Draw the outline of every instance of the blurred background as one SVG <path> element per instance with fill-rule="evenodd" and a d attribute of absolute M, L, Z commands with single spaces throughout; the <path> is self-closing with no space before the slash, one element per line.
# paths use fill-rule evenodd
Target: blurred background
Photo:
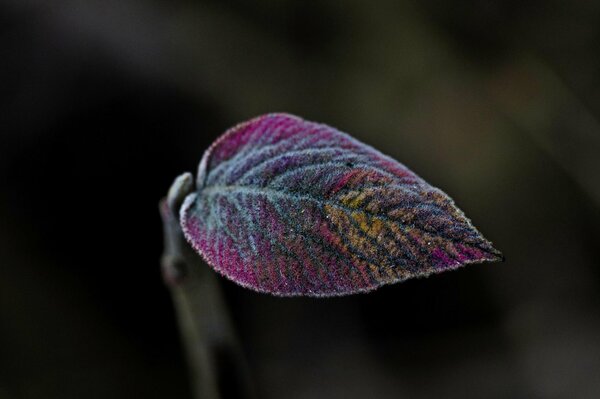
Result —
<path fill-rule="evenodd" d="M 445 190 L 506 257 L 506 263 L 476 265 L 434 277 L 386 287 L 370 294 L 334 299 L 283 299 L 257 294 L 221 280 L 260 398 L 597 398 L 600 391 L 600 122 L 600 2 L 589 0 L 562 1 L 422 1 L 180 0 L 98 0 L 76 1 L 0 0 L 0 398 L 189 398 L 191 394 L 171 299 L 160 275 L 161 224 L 156 205 L 176 175 L 187 170 L 194 172 L 205 148 L 229 126 L 265 112 L 284 111 L 333 125 L 403 162 L 430 183 Z"/>

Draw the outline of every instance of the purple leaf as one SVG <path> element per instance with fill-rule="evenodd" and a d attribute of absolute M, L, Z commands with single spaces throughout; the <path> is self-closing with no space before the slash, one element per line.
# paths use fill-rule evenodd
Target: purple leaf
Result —
<path fill-rule="evenodd" d="M 431 186 L 404 166 L 374 149 L 331 127 L 286 114 L 267 114 L 235 126 L 218 139 L 205 154 L 200 164 L 196 192 L 187 196 L 181 209 L 181 223 L 186 238 L 213 268 L 238 284 L 259 291 L 279 295 L 335 296 L 369 291 L 383 285 L 457 268 L 465 264 L 501 260 L 502 256 L 476 229 L 445 193 Z"/>

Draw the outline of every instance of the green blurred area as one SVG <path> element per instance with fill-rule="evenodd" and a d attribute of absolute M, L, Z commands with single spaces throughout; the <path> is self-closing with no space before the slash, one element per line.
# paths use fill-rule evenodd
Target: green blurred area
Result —
<path fill-rule="evenodd" d="M 596 398 L 600 389 L 600 276 L 598 263 L 600 204 L 600 1 L 547 2 L 341 1 L 63 1 L 1 0 L 0 45 L 2 96 L 0 226 L 0 398 L 151 397 L 187 397 L 189 393 L 171 305 L 159 277 L 160 228 L 155 204 L 182 167 L 192 171 L 206 146 L 230 125 L 266 112 L 285 111 L 335 126 L 403 162 L 427 181 L 447 192 L 508 260 L 503 264 L 475 265 L 453 273 L 392 286 L 368 295 L 322 301 L 277 299 L 253 293 L 223 282 L 262 398 L 274 398 Z M 46 177 L 42 168 L 63 173 Z M 58 153 L 45 156 L 47 147 Z"/>

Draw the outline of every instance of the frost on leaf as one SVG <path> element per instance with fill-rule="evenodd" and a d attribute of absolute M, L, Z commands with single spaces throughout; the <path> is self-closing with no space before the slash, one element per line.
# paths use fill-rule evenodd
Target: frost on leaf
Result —
<path fill-rule="evenodd" d="M 186 238 L 214 269 L 244 287 L 277 295 L 335 296 L 370 291 L 380 286 L 457 268 L 465 264 L 501 260 L 502 256 L 476 229 L 445 193 L 433 187 L 397 161 L 329 126 L 304 120 L 288 114 L 267 114 L 235 126 L 218 139 L 206 152 L 200 164 L 195 192 L 187 196 L 181 209 L 181 224 Z"/>

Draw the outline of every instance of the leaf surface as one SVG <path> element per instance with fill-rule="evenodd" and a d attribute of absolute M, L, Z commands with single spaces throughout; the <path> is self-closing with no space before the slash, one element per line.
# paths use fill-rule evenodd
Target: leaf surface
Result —
<path fill-rule="evenodd" d="M 186 197 L 179 217 L 186 238 L 213 268 L 238 284 L 259 291 L 279 295 L 335 296 L 370 291 L 380 286 L 457 268 L 465 264 L 501 260 L 502 256 L 474 227 L 446 194 L 430 185 L 400 163 L 346 134 L 326 125 L 307 121 L 289 114 L 267 114 L 235 126 L 222 135 L 206 152 L 199 166 L 196 191 Z"/>

